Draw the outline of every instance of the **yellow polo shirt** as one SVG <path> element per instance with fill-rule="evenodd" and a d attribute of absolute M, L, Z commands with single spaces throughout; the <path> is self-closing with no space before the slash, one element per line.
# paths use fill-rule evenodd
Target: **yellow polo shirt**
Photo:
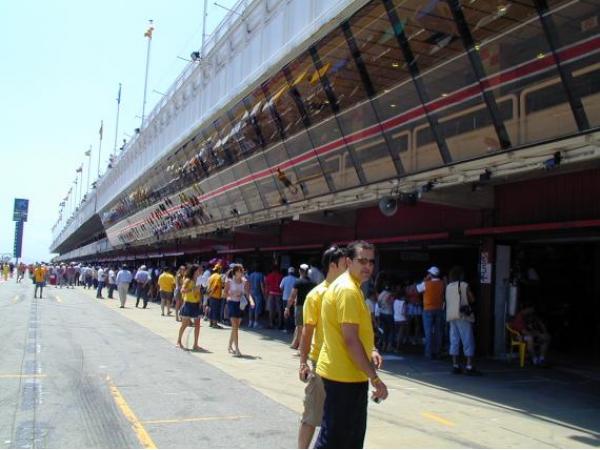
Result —
<path fill-rule="evenodd" d="M 369 361 L 374 347 L 374 334 L 371 319 L 371 315 L 360 287 L 360 281 L 352 276 L 346 271 L 333 282 L 323 296 L 321 315 L 323 330 L 323 345 L 317 363 L 317 373 L 322 377 L 329 380 L 340 382 L 361 382 L 368 381 L 368 376 L 354 364 L 345 345 L 341 327 L 342 324 L 357 324 L 359 329 L 359 338 Z"/>
<path fill-rule="evenodd" d="M 309 357 L 312 361 L 317 362 L 323 342 L 323 329 L 321 317 L 321 309 L 323 297 L 329 286 L 328 280 L 324 280 L 307 294 L 303 307 L 303 323 L 306 325 L 311 325 L 315 327 L 312 339 Z"/>
<path fill-rule="evenodd" d="M 158 279 L 158 283 L 160 291 L 167 292 L 174 292 L 175 286 L 175 281 L 176 283 L 175 277 L 171 274 L 167 272 L 163 272 L 159 277 Z"/>
<path fill-rule="evenodd" d="M 209 277 L 207 284 L 208 291 L 211 297 L 217 299 L 222 299 L 223 283 L 222 278 L 220 273 L 216 272 Z"/>
<path fill-rule="evenodd" d="M 200 303 L 200 293 L 196 287 L 196 283 L 192 279 L 185 278 L 183 285 L 183 289 L 188 291 L 182 294 L 184 301 L 188 303 Z"/>
<path fill-rule="evenodd" d="M 46 271 L 45 269 L 41 267 L 37 267 L 34 271 L 33 273 L 35 281 L 36 282 L 38 283 L 43 282 L 45 281 Z"/>

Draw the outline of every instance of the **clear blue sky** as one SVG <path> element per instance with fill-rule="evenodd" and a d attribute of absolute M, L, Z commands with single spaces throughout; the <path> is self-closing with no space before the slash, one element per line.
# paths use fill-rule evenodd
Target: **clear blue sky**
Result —
<path fill-rule="evenodd" d="M 123 85 L 118 143 L 139 126 L 142 104 L 147 40 L 143 37 L 151 18 L 155 27 L 152 44 L 146 111 L 147 115 L 161 96 L 151 91 L 165 92 L 187 63 L 176 56 L 189 58 L 189 53 L 200 48 L 203 0 L 141 0 L 90 2 L 72 0 L 32 1 L 4 1 L 0 2 L 0 65 L 0 85 L 2 90 L 0 106 L 0 149 L 2 184 L 0 191 L 0 253 L 12 253 L 14 229 L 12 218 L 14 197 L 30 199 L 29 220 L 25 225 L 23 255 L 25 262 L 50 259 L 51 228 L 58 218 L 59 205 L 76 177 L 75 169 L 85 160 L 84 153 L 92 144 L 92 173 L 97 172 L 98 133 L 100 121 L 104 120 L 104 138 L 102 146 L 102 164 L 104 168 L 114 142 L 117 91 L 119 82 Z M 210 0 L 208 10 L 207 33 L 211 32 L 227 13 Z M 235 5 L 235 0 L 219 0 L 219 4 L 229 7 Z M 84 184 L 87 169 L 84 165 Z"/>

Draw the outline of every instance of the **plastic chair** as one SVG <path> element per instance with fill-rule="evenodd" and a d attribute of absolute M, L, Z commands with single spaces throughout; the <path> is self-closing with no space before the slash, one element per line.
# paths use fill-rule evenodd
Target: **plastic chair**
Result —
<path fill-rule="evenodd" d="M 520 367 L 523 368 L 525 364 L 525 360 L 527 348 L 527 343 L 523 340 L 522 336 L 519 332 L 512 328 L 506 323 L 506 328 L 510 335 L 510 357 L 512 360 L 513 350 L 514 347 L 518 347 L 519 353 L 519 357 Z"/>

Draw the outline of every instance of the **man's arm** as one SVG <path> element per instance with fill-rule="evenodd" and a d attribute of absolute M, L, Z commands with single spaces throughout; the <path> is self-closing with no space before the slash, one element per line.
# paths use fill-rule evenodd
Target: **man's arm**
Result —
<path fill-rule="evenodd" d="M 306 381 L 307 377 L 310 372 L 310 368 L 307 362 L 315 326 L 306 324 L 302 328 L 302 330 L 299 347 L 300 357 L 300 362 L 299 377 L 301 381 Z"/>
<path fill-rule="evenodd" d="M 377 375 L 375 367 L 369 360 L 359 339 L 359 328 L 358 324 L 341 323 L 341 326 L 345 344 L 351 359 L 357 367 L 367 375 L 375 389 L 374 396 L 381 399 L 385 399 L 388 395 L 387 388 Z"/>
<path fill-rule="evenodd" d="M 290 308 L 295 304 L 297 296 L 297 288 L 293 288 L 289 298 L 288 299 L 286 307 L 284 313 L 286 319 L 289 315 Z"/>

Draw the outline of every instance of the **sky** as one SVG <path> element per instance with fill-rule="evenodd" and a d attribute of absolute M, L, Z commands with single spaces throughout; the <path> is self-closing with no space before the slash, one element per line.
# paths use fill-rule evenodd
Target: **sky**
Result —
<path fill-rule="evenodd" d="M 117 143 L 133 134 L 134 129 L 140 126 L 146 64 L 147 40 L 144 36 L 151 18 L 154 22 L 148 80 L 146 111 L 147 116 L 162 96 L 154 91 L 166 92 L 188 62 L 177 57 L 189 58 L 190 53 L 201 48 L 203 0 L 139 0 L 92 2 L 69 0 L 22 0 L 18 1 L 0 0 L 0 155 L 0 255 L 12 253 L 15 227 L 12 217 L 14 198 L 30 199 L 28 220 L 25 224 L 22 255 L 25 263 L 51 259 L 52 227 L 58 219 L 59 205 L 76 178 L 76 169 L 84 162 L 83 183 L 86 183 L 88 158 L 83 154 L 92 145 L 92 182 L 97 172 L 99 129 L 103 120 L 102 167 L 106 167 L 109 155 L 114 146 L 118 84 L 123 83 Z M 210 0 L 208 4 L 207 35 L 213 30 L 228 12 Z M 218 4 L 231 8 L 236 0 L 219 0 Z"/>

